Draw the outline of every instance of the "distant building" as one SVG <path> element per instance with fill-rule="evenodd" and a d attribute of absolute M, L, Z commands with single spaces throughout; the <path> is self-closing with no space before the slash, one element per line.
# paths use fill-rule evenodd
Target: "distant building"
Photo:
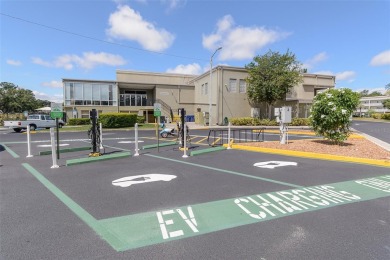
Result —
<path fill-rule="evenodd" d="M 359 115 L 359 116 L 363 115 L 367 115 L 367 113 L 371 111 L 375 113 L 390 113 L 390 109 L 388 109 L 384 107 L 382 102 L 388 99 L 390 99 L 390 96 L 373 96 L 371 97 L 364 97 L 360 98 L 360 104 L 355 112 L 355 115 Z"/>
<path fill-rule="evenodd" d="M 194 115 L 198 122 L 207 124 L 209 116 L 208 114 L 211 100 L 212 125 L 223 123 L 225 118 L 258 116 L 265 117 L 265 105 L 253 109 L 249 103 L 246 92 L 246 78 L 248 74 L 244 67 L 217 66 L 213 68 L 211 77 L 212 81 L 210 90 L 210 71 L 198 76 L 178 74 L 129 71 L 121 70 L 116 71 L 116 81 L 108 81 L 77 79 L 63 79 L 64 93 L 64 107 L 68 118 L 88 118 L 90 109 L 95 108 L 101 113 L 113 112 L 134 113 L 145 117 L 146 122 L 154 122 L 153 109 L 153 104 L 158 101 L 162 106 L 162 116 L 171 120 L 177 115 L 179 108 L 184 108 L 188 115 Z M 335 76 L 304 73 L 303 82 L 294 87 L 283 102 L 279 102 L 276 106 L 288 105 L 292 107 L 294 117 L 308 117 L 311 104 L 315 95 L 320 92 L 335 86 Z"/>

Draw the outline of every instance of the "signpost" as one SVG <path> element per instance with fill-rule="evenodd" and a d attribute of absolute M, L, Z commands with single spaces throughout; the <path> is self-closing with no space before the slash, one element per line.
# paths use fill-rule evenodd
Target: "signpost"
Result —
<path fill-rule="evenodd" d="M 56 131 L 57 149 L 57 159 L 59 159 L 59 128 L 58 119 L 63 117 L 63 108 L 62 103 L 53 103 L 55 102 L 51 103 L 51 110 L 50 117 L 56 120 Z"/>

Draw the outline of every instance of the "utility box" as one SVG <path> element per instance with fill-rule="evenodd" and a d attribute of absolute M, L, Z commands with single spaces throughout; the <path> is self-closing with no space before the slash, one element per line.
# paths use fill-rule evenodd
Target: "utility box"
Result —
<path fill-rule="evenodd" d="M 209 125 L 209 112 L 203 112 L 204 121 L 204 125 Z"/>
<path fill-rule="evenodd" d="M 292 119 L 292 108 L 287 106 L 285 106 L 280 109 L 280 121 L 283 123 L 291 123 Z"/>
<path fill-rule="evenodd" d="M 275 117 L 279 117 L 280 115 L 280 109 L 282 108 L 276 107 L 274 109 L 274 115 Z"/>

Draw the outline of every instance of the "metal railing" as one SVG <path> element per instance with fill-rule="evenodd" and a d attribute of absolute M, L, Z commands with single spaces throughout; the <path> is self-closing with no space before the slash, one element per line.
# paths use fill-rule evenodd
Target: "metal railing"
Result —
<path fill-rule="evenodd" d="M 231 127 L 230 132 L 230 140 L 234 143 L 258 142 L 264 142 L 264 132 L 265 128 L 253 127 Z M 228 134 L 229 130 L 227 126 L 222 128 L 213 128 L 209 130 L 208 139 L 208 144 L 211 146 L 220 146 L 224 144 L 229 144 L 229 138 Z"/>

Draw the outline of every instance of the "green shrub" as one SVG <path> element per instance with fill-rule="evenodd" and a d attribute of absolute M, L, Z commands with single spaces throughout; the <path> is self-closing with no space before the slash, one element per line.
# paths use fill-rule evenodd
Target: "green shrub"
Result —
<path fill-rule="evenodd" d="M 279 124 L 274 120 L 264 119 L 260 120 L 257 118 L 245 117 L 241 117 L 243 118 L 231 118 L 230 121 L 232 125 L 239 126 L 261 126 L 259 125 L 266 126 L 275 126 Z"/>
<path fill-rule="evenodd" d="M 383 114 L 381 115 L 381 119 L 390 120 L 390 113 L 385 113 L 387 114 Z"/>
<path fill-rule="evenodd" d="M 143 116 L 137 116 L 137 123 L 140 124 L 144 124 L 145 122 L 145 117 Z"/>
<path fill-rule="evenodd" d="M 88 118 L 72 118 L 68 120 L 67 124 L 70 125 L 87 125 L 91 124 L 91 120 Z"/>
<path fill-rule="evenodd" d="M 381 119 L 382 115 L 383 114 L 377 113 L 372 113 L 371 116 L 372 118 L 377 119 Z"/>
<path fill-rule="evenodd" d="M 277 126 L 280 124 L 278 123 L 274 120 L 267 119 L 263 119 L 259 121 L 259 125 L 264 126 Z"/>
<path fill-rule="evenodd" d="M 114 128 L 129 127 L 133 127 L 137 121 L 137 114 L 114 113 L 113 113 L 104 113 L 99 116 L 99 122 L 103 123 L 102 124 L 102 127 L 107 128 Z"/>
<path fill-rule="evenodd" d="M 291 123 L 290 126 L 307 126 L 311 123 L 310 122 L 309 118 L 293 118 Z"/>
<path fill-rule="evenodd" d="M 317 135 L 321 135 L 330 140 L 338 144 L 340 144 L 347 139 L 351 132 L 349 127 L 352 113 L 355 111 L 359 104 L 359 94 L 349 89 L 328 89 L 327 91 L 320 93 L 315 96 L 313 104 L 311 108 L 310 123 Z"/>

